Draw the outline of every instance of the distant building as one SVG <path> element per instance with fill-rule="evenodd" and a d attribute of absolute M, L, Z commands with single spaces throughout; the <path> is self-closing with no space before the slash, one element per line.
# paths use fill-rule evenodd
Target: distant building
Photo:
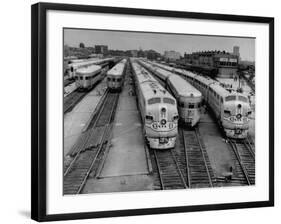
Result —
<path fill-rule="evenodd" d="M 98 54 L 107 54 L 108 52 L 108 46 L 106 45 L 95 45 L 95 53 Z"/>
<path fill-rule="evenodd" d="M 233 77 L 237 74 L 238 66 L 238 62 L 239 56 L 236 55 L 232 53 L 230 53 L 223 51 L 204 51 L 202 52 L 194 52 L 190 54 L 185 54 L 184 56 L 185 62 L 193 65 L 205 67 L 217 68 L 218 70 L 218 77 L 226 78 Z M 237 54 L 237 48 L 235 48 L 236 52 Z M 239 52 L 239 47 L 238 49 L 238 54 Z"/>
<path fill-rule="evenodd" d="M 155 60 L 161 56 L 160 53 L 157 52 L 153 50 L 148 50 L 147 52 L 146 50 L 146 55 L 147 59 L 151 60 Z"/>
<path fill-rule="evenodd" d="M 240 60 L 240 57 L 239 46 L 234 46 L 233 49 L 233 55 L 236 55 L 238 58 L 238 64 Z"/>
<path fill-rule="evenodd" d="M 165 51 L 164 54 L 164 59 L 167 61 L 174 61 L 179 60 L 181 56 L 179 52 L 173 51 Z"/>
<path fill-rule="evenodd" d="M 138 57 L 145 57 L 146 55 L 144 51 L 140 49 L 137 54 Z"/>
<path fill-rule="evenodd" d="M 138 55 L 138 50 L 131 50 L 130 52 L 132 57 L 137 57 Z"/>

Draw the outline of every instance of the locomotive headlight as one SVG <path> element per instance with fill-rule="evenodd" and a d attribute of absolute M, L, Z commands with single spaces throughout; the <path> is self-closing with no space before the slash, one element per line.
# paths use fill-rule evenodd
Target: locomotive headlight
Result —
<path fill-rule="evenodd" d="M 172 129 L 173 127 L 173 123 L 169 123 L 169 129 Z"/>
<path fill-rule="evenodd" d="M 160 123 L 162 124 L 160 125 L 165 125 L 166 124 L 166 120 L 164 119 L 162 119 Z"/>
<path fill-rule="evenodd" d="M 152 126 L 153 129 L 157 129 L 157 123 L 153 123 Z"/>
<path fill-rule="evenodd" d="M 177 121 L 179 118 L 179 116 L 177 115 L 173 117 L 173 121 Z"/>
<path fill-rule="evenodd" d="M 241 114 L 237 114 L 236 117 L 237 119 L 241 119 L 242 115 Z"/>
<path fill-rule="evenodd" d="M 166 108 L 163 107 L 161 110 L 162 113 L 165 113 L 166 112 Z"/>

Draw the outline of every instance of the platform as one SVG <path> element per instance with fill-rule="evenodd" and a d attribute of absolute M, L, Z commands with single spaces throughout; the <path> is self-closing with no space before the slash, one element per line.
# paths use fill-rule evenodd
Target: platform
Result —
<path fill-rule="evenodd" d="M 66 155 L 73 146 L 78 139 L 81 134 L 83 129 L 91 117 L 92 112 L 93 113 L 103 94 L 106 89 L 106 82 L 104 81 L 100 83 L 91 91 L 74 107 L 72 111 L 69 112 L 64 115 L 64 155 Z"/>
<path fill-rule="evenodd" d="M 214 172 L 215 176 L 223 176 L 223 174 L 229 171 L 230 166 L 234 167 L 234 165 L 229 148 L 230 147 L 221 136 L 220 130 L 218 126 L 208 113 L 204 113 L 206 114 L 201 114 L 201 117 L 199 125 L 198 124 L 199 131 L 205 144 L 209 159 Z"/>
<path fill-rule="evenodd" d="M 65 97 L 77 89 L 76 84 L 75 82 L 72 83 L 64 87 L 64 97 Z"/>
<path fill-rule="evenodd" d="M 152 178 L 149 174 L 146 154 L 144 146 L 144 141 L 142 133 L 142 127 L 139 112 L 136 103 L 136 96 L 132 96 L 131 85 L 125 85 L 119 99 L 112 131 L 112 136 L 110 148 L 100 173 L 97 179 L 89 178 L 83 190 L 83 193 L 103 192 L 122 191 L 153 190 L 153 182 Z"/>

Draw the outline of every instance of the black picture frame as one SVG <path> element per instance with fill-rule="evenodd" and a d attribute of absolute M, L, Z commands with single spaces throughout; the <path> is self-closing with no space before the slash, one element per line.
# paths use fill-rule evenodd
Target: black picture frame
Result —
<path fill-rule="evenodd" d="M 31 67 L 32 77 L 31 89 L 32 103 L 31 107 L 32 145 L 31 162 L 32 160 L 31 173 L 32 178 L 31 185 L 31 193 L 32 197 L 31 204 L 31 218 L 38 221 L 47 221 L 109 217 L 140 215 L 185 212 L 228 209 L 247 208 L 274 206 L 274 18 L 268 17 L 260 17 L 203 13 L 187 12 L 129 8 L 110 7 L 68 4 L 42 3 L 32 4 L 31 19 L 32 28 L 31 33 L 32 38 L 31 51 L 31 59 L 32 63 Z M 132 15 L 179 18 L 186 18 L 224 21 L 249 22 L 269 24 L 269 108 L 269 201 L 264 201 L 204 205 L 169 207 L 160 207 L 158 208 L 123 210 L 77 213 L 46 215 L 46 130 L 47 126 L 46 83 L 46 14 L 48 10 L 57 10 L 93 13 L 104 13 Z"/>

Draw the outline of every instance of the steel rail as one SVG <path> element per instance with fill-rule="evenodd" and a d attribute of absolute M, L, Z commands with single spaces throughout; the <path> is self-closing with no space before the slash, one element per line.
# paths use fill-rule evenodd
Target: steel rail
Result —
<path fill-rule="evenodd" d="M 183 131 L 181 129 L 181 132 L 183 140 L 184 151 L 186 163 L 186 178 L 188 183 L 188 187 L 191 188 L 191 179 L 190 177 L 191 173 L 190 175 L 189 163 L 188 159 L 187 148 L 185 139 Z"/>
<path fill-rule="evenodd" d="M 82 146 L 81 148 L 77 153 L 74 158 L 71 162 L 70 165 L 69 165 L 64 173 L 64 177 L 68 174 L 75 163 L 78 157 L 79 157 L 82 150 Z M 104 101 L 101 106 L 101 107 L 98 112 L 98 114 L 95 120 L 95 125 L 97 121 L 100 117 L 103 110 L 105 106 L 105 102 L 107 99 L 108 95 L 108 93 L 104 99 Z M 90 137 L 89 135 L 87 139 Z M 86 139 L 85 141 L 87 141 Z"/>
<path fill-rule="evenodd" d="M 248 137 L 247 137 L 245 141 L 243 141 L 246 147 L 247 147 L 253 158 L 255 158 L 255 153 L 253 149 L 252 145 L 249 140 Z"/>
<path fill-rule="evenodd" d="M 104 146 L 106 137 L 110 129 L 109 127 L 111 126 L 107 125 L 106 130 L 104 131 L 102 139 L 97 152 L 93 160 L 92 160 L 91 164 L 86 173 L 86 175 L 85 175 L 81 184 L 79 187 L 78 192 L 77 190 L 76 194 L 80 194 L 89 176 L 94 165 L 95 164 L 98 157 Z"/>
<path fill-rule="evenodd" d="M 93 154 L 94 158 L 91 159 L 89 155 L 90 164 L 88 168 L 84 169 L 81 174 L 81 177 L 75 177 L 73 178 L 80 180 L 78 179 L 82 177 L 82 182 L 76 184 L 78 188 L 78 191 L 74 190 L 76 194 L 80 194 L 83 189 L 90 174 L 91 173 L 94 166 L 103 149 L 107 139 L 109 133 L 111 129 L 111 125 L 109 125 L 111 121 L 118 102 L 119 96 L 119 94 L 114 94 L 113 97 L 115 97 L 110 99 L 107 97 L 104 99 L 105 101 L 110 100 L 114 100 L 114 102 L 108 115 L 104 120 L 106 123 L 103 125 L 105 128 L 102 134 L 102 137 L 100 141 L 98 149 L 93 152 Z M 73 167 L 77 161 L 80 155 L 82 155 L 80 150 L 76 155 L 75 157 L 67 169 L 64 174 L 65 178 L 70 172 Z M 103 114 L 104 110 L 106 110 L 105 106 L 111 104 L 109 104 L 111 101 L 107 102 L 104 102 L 99 111 L 98 116 L 97 115 L 96 119 L 98 122 L 101 118 L 101 114 Z M 98 123 L 95 120 L 95 125 Z M 95 127 L 94 125 L 92 129 L 95 128 Z"/>
<path fill-rule="evenodd" d="M 237 146 L 236 145 L 232 140 L 228 138 L 228 140 L 230 143 L 232 149 L 238 161 L 244 175 L 247 181 L 247 184 L 250 185 L 251 185 L 247 171 L 242 162 L 239 154 L 237 150 Z"/>
<path fill-rule="evenodd" d="M 210 186 L 213 187 L 213 185 L 209 169 L 207 163 L 206 159 L 204 154 L 202 145 L 198 135 L 198 131 L 196 127 L 195 129 L 195 133 L 200 149 L 204 162 L 205 167 L 207 172 L 208 177 Z"/>
<path fill-rule="evenodd" d="M 154 154 L 158 171 L 161 187 L 163 190 L 167 187 L 165 187 L 165 182 L 163 176 L 164 173 L 166 172 L 166 175 L 168 171 L 164 171 L 161 168 L 161 167 L 158 155 L 157 154 L 157 150 L 153 150 Z M 176 159 L 172 151 L 170 149 L 169 151 L 171 154 L 171 156 L 176 168 L 176 172 L 178 173 L 178 176 L 183 186 L 183 188 L 188 188 L 185 181 L 182 173 L 180 169 Z M 167 150 L 166 152 L 168 152 Z"/>

